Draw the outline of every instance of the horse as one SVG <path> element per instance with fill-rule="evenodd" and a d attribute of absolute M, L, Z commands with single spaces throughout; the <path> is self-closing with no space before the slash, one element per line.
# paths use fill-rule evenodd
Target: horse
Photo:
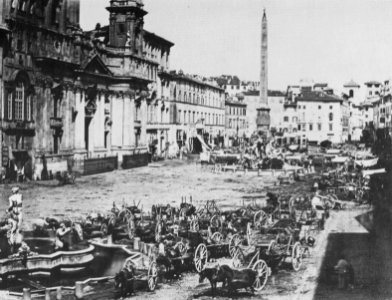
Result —
<path fill-rule="evenodd" d="M 115 283 L 115 289 L 120 289 L 120 296 L 122 297 L 126 297 L 134 293 L 134 270 L 126 268 L 123 268 L 120 272 L 116 274 L 114 279 Z"/>
<path fill-rule="evenodd" d="M 257 276 L 257 272 L 251 269 L 247 269 L 239 270 L 232 269 L 227 265 L 222 265 L 218 270 L 216 277 L 218 278 L 227 284 L 228 289 L 230 293 L 236 290 L 241 288 L 245 288 L 245 289 L 249 288 L 254 291 L 253 287 L 253 283 L 255 282 Z"/>
<path fill-rule="evenodd" d="M 201 284 L 204 280 L 206 278 L 208 279 L 211 285 L 211 288 L 212 294 L 214 297 L 218 281 L 219 282 L 222 282 L 222 286 L 225 286 L 225 277 L 223 277 L 223 273 L 219 271 L 220 267 L 219 266 L 212 268 L 206 268 L 199 273 L 199 284 Z"/>

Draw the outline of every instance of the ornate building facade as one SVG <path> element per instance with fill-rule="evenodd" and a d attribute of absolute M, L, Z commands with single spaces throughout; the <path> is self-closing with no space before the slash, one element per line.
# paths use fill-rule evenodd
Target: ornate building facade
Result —
<path fill-rule="evenodd" d="M 95 30 L 83 33 L 79 25 L 79 0 L 11 0 L 1 2 L 0 36 L 6 35 L 1 75 L 4 86 L 1 92 L 1 122 L 2 164 L 11 171 L 23 169 L 27 176 L 33 178 L 42 178 L 47 173 L 66 170 L 72 167 L 83 171 L 88 159 L 101 159 L 112 156 L 119 163 L 124 163 L 125 157 L 147 152 L 147 107 L 156 95 L 154 84 L 157 80 L 158 72 L 169 68 L 170 49 L 174 44 L 145 30 L 143 18 L 147 13 L 143 8 L 143 3 L 138 0 L 111 0 L 108 9 L 110 16 L 109 26 L 97 26 Z"/>

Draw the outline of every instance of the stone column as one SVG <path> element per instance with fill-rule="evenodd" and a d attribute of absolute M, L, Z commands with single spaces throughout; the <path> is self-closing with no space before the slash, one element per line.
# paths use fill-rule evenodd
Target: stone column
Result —
<path fill-rule="evenodd" d="M 62 142 L 64 151 L 65 150 L 69 150 L 70 148 L 70 140 L 71 136 L 70 127 L 71 122 L 70 121 L 70 109 L 71 105 L 70 103 L 72 98 L 71 94 L 71 90 L 67 86 L 64 90 L 63 105 L 63 111 L 61 115 L 63 122 L 63 138 L 62 136 L 63 144 Z"/>
<path fill-rule="evenodd" d="M 104 125 L 105 119 L 105 97 L 104 93 L 98 93 L 96 101 L 97 109 L 94 116 L 94 145 L 97 150 L 103 150 L 104 148 L 104 135 L 105 127 L 104 129 L 105 123 Z"/>
<path fill-rule="evenodd" d="M 146 146 L 147 144 L 147 129 L 146 131 L 147 123 L 147 103 L 145 97 L 143 100 L 142 98 L 140 109 L 141 119 L 140 117 L 141 123 L 140 144 L 140 146 Z"/>
<path fill-rule="evenodd" d="M 133 126 L 133 112 L 131 109 L 131 104 L 130 95 L 131 94 L 128 93 L 124 94 L 123 111 L 123 144 L 124 148 L 130 148 L 131 146 L 131 135 L 134 133 L 132 132 Z"/>
<path fill-rule="evenodd" d="M 113 97 L 112 104 L 112 122 L 113 120 L 112 129 L 112 143 L 111 143 L 113 147 L 121 147 L 123 144 L 122 140 L 123 136 L 123 111 L 122 113 L 123 107 L 123 99 L 117 95 Z"/>
<path fill-rule="evenodd" d="M 158 142 L 157 147 L 157 155 L 161 155 L 162 153 L 162 148 L 161 150 L 162 145 L 161 140 L 161 130 L 159 129 L 157 129 L 157 138 Z"/>
<path fill-rule="evenodd" d="M 130 144 L 133 148 L 135 145 L 135 108 L 136 110 L 134 96 L 131 96 L 129 100 L 129 109 L 130 113 L 129 117 L 130 123 L 130 129 L 129 133 L 130 137 Z"/>
<path fill-rule="evenodd" d="M 93 157 L 92 155 L 94 154 L 95 146 L 95 138 L 94 136 L 96 131 L 95 128 L 97 120 L 97 115 L 96 117 L 97 112 L 97 110 L 91 119 L 91 120 L 89 124 L 88 131 L 88 148 L 89 156 L 92 157 Z"/>
<path fill-rule="evenodd" d="M 78 88 L 75 93 L 75 126 L 74 139 L 76 153 L 77 152 L 85 151 L 86 148 L 85 145 L 85 94 L 83 90 Z"/>
<path fill-rule="evenodd" d="M 52 101 L 52 97 L 50 89 L 51 85 L 50 84 L 46 84 L 44 88 L 44 98 L 42 110 L 42 144 L 41 142 L 42 149 L 49 150 L 51 150 L 49 146 L 50 145 L 49 138 L 52 138 L 52 133 L 50 129 L 50 124 L 49 126 L 50 121 L 49 119 L 52 114 L 52 113 L 49 109 L 50 105 L 48 104 Z"/>

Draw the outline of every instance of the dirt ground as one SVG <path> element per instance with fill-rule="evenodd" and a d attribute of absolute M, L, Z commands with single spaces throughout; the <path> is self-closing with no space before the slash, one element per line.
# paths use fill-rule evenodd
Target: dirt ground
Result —
<path fill-rule="evenodd" d="M 20 185 L 24 198 L 24 228 L 29 229 L 36 218 L 51 216 L 61 218 L 68 217 L 75 219 L 93 211 L 98 212 L 105 212 L 111 208 L 113 201 L 120 205 L 124 202 L 130 204 L 139 202 L 143 209 L 149 210 L 153 204 L 168 204 L 178 205 L 181 201 L 181 197 L 187 197 L 188 202 L 191 195 L 193 202 L 196 206 L 202 205 L 208 200 L 215 200 L 220 208 L 240 206 L 256 201 L 260 204 L 267 191 L 290 194 L 310 191 L 311 181 L 281 186 L 277 184 L 276 174 L 259 176 L 255 173 L 226 173 L 216 174 L 207 169 L 193 163 L 186 163 L 176 160 L 151 164 L 147 167 L 129 170 L 123 170 L 91 176 L 77 178 L 76 185 L 58 186 L 56 181 L 27 183 Z M 281 268 L 278 273 L 270 278 L 265 289 L 260 294 L 254 295 L 243 292 L 236 295 L 228 295 L 223 292 L 217 295 L 216 299 L 313 299 L 316 292 L 318 272 L 322 263 L 330 232 L 365 230 L 352 220 L 359 212 L 333 212 L 327 223 L 326 229 L 317 236 L 315 248 L 311 250 L 310 256 L 305 259 L 302 269 L 296 273 L 288 267 Z M 207 299 L 211 298 L 209 285 L 206 280 L 202 285 L 198 281 L 198 274 L 184 274 L 182 278 L 166 284 L 161 284 L 153 294 L 140 291 L 131 299 Z M 0 209 L 5 210 L 8 204 L 8 197 L 10 193 L 11 185 L 0 186 L 0 191 L 3 197 L 0 203 Z"/>

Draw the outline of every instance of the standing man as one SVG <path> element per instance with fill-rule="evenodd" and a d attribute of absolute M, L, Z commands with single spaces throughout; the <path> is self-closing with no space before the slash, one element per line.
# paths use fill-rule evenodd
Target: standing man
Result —
<path fill-rule="evenodd" d="M 20 231 L 22 223 L 22 201 L 23 203 L 22 195 L 20 192 L 19 187 L 16 186 L 12 188 L 12 194 L 9 198 L 9 206 L 8 211 L 13 213 L 16 216 L 17 220 L 17 230 Z"/>
<path fill-rule="evenodd" d="M 336 271 L 338 275 L 338 288 L 341 289 L 345 289 L 349 286 L 353 287 L 354 278 L 354 274 L 353 269 L 350 263 L 345 259 L 344 255 L 342 255 L 337 263 L 337 264 L 334 268 Z"/>

